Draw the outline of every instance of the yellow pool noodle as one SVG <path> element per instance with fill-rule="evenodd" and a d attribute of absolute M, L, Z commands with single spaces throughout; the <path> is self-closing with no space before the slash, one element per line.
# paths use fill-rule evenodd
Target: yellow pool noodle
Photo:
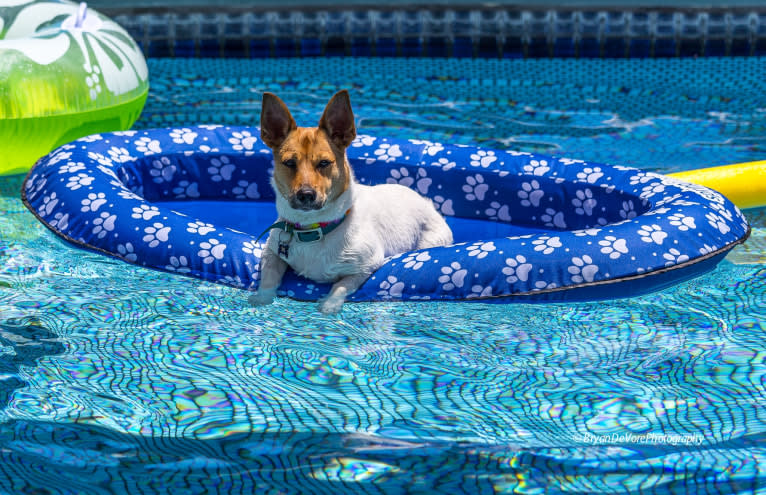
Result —
<path fill-rule="evenodd" d="M 694 170 L 670 174 L 669 176 L 711 188 L 721 193 L 728 198 L 741 209 L 762 207 L 766 205 L 766 160 L 763 160 Z"/>

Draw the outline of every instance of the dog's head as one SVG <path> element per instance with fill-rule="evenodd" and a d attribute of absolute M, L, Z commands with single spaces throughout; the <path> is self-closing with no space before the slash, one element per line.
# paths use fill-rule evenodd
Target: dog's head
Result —
<path fill-rule="evenodd" d="M 289 203 L 292 208 L 306 211 L 319 210 L 329 201 L 336 199 L 349 187 L 352 175 L 344 152 L 357 135 L 348 92 L 344 90 L 335 94 L 327 105 L 317 127 L 298 127 L 290 112 L 282 100 L 272 93 L 264 93 L 261 114 L 261 136 L 265 144 L 272 149 L 274 156 L 274 184 L 278 191 Z"/>

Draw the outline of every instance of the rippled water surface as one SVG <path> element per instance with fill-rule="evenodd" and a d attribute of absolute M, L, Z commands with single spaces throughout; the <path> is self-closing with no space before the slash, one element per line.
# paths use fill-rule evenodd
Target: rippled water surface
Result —
<path fill-rule="evenodd" d="M 266 309 L 249 308 L 243 291 L 137 268 L 65 245 L 38 223 L 20 202 L 18 177 L 0 178 L 0 493 L 728 493 L 750 493 L 766 487 L 765 347 L 766 209 L 747 211 L 754 235 L 709 275 L 656 294 L 625 300 L 572 305 L 348 304 L 338 316 L 319 316 L 314 304 L 280 300 Z M 261 91 L 276 91 L 293 110 L 299 124 L 313 125 L 334 90 L 350 87 L 359 127 L 367 133 L 522 149 L 669 172 L 766 157 L 766 59 L 522 61 L 331 60 L 150 61 L 152 92 L 138 128 L 216 123 L 253 124 L 258 120 Z"/>

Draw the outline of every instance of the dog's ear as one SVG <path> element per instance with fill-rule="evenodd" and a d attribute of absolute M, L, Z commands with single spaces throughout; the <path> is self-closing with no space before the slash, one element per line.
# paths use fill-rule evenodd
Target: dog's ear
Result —
<path fill-rule="evenodd" d="M 261 116 L 261 137 L 266 145 L 272 148 L 278 148 L 284 141 L 287 138 L 288 134 L 297 128 L 295 121 L 284 102 L 277 96 L 268 92 L 263 93 Z"/>
<path fill-rule="evenodd" d="M 328 103 L 320 120 L 319 127 L 325 131 L 335 145 L 341 148 L 347 148 L 356 137 L 356 132 L 353 113 L 350 102 L 349 93 L 345 89 L 335 94 Z"/>

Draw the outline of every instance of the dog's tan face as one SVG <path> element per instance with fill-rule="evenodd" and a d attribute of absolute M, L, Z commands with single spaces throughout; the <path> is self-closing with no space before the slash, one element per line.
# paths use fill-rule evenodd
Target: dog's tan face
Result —
<path fill-rule="evenodd" d="M 326 203 L 339 197 L 350 185 L 351 171 L 345 157 L 345 151 L 356 136 L 353 114 L 347 90 L 335 94 L 326 107 L 317 127 L 310 128 L 298 127 L 286 106 L 276 95 L 264 92 L 261 115 L 261 137 L 274 153 L 274 182 L 278 192 L 287 200 L 292 208 L 307 211 L 321 209 Z"/>

